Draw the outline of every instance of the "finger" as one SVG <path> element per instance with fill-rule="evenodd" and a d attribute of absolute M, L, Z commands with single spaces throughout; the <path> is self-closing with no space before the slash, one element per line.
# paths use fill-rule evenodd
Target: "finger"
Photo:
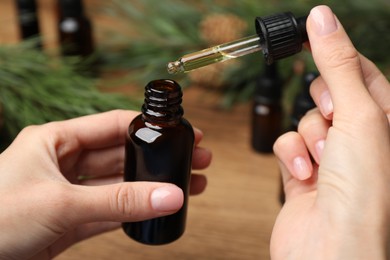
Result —
<path fill-rule="evenodd" d="M 197 147 L 194 148 L 194 149 L 192 161 L 192 168 L 195 169 L 203 169 L 207 168 L 210 164 L 212 159 L 212 155 L 211 151 L 205 148 Z"/>
<path fill-rule="evenodd" d="M 124 145 L 115 146 L 103 149 L 90 150 L 86 150 L 82 152 L 76 165 L 71 170 L 75 171 L 77 176 L 89 177 L 90 176 L 95 177 L 104 176 L 108 176 L 114 174 L 123 173 L 124 167 Z"/>
<path fill-rule="evenodd" d="M 310 87 L 310 92 L 313 99 L 316 105 L 319 109 L 324 118 L 331 120 L 333 117 L 333 104 L 329 90 L 325 82 L 321 76 L 318 76 L 312 83 Z"/>
<path fill-rule="evenodd" d="M 103 185 L 114 184 L 123 182 L 123 175 L 115 175 L 117 176 L 102 177 L 83 180 L 79 182 L 80 185 L 95 186 L 99 186 Z M 197 195 L 203 192 L 205 189 L 207 185 L 207 180 L 206 176 L 199 174 L 192 174 L 191 176 L 190 189 L 190 194 L 193 195 Z"/>
<path fill-rule="evenodd" d="M 284 194 L 286 202 L 287 202 L 295 197 L 300 195 L 309 193 L 316 190 L 317 186 L 318 170 L 318 165 L 313 165 L 313 173 L 310 178 L 309 178 L 305 180 L 299 180 L 293 177 L 288 171 L 288 170 L 282 161 L 278 160 L 279 167 L 281 171 L 282 175 L 283 186 Z"/>
<path fill-rule="evenodd" d="M 123 144 L 118 146 L 110 147 L 102 149 L 88 150 L 83 151 L 79 158 L 78 162 L 72 170 L 74 170 L 78 176 L 84 176 L 86 177 L 91 176 L 95 177 L 102 176 L 107 176 L 123 172 L 124 168 L 124 148 Z M 208 149 L 197 147 L 194 148 L 192 165 L 193 169 L 203 169 L 209 166 L 211 162 L 212 154 Z M 200 142 L 201 138 L 201 132 L 196 132 L 199 133 L 195 135 L 198 143 Z"/>
<path fill-rule="evenodd" d="M 61 214 L 64 218 L 60 221 L 67 229 L 84 223 L 105 221 L 126 222 L 131 222 L 154 218 L 167 215 L 174 213 L 182 207 L 184 199 L 183 191 L 173 184 L 153 182 L 125 182 L 117 184 L 101 186 L 91 186 L 71 185 L 71 188 L 67 187 L 60 195 L 62 200 L 64 200 L 62 204 L 67 206 L 58 205 L 58 211 L 66 210 L 68 214 Z M 73 210 L 75 214 L 68 212 Z"/>
<path fill-rule="evenodd" d="M 53 147 L 57 148 L 58 155 L 60 156 L 76 149 L 82 148 L 87 149 L 97 149 L 124 144 L 126 133 L 128 126 L 134 117 L 136 117 L 138 113 L 134 111 L 117 110 L 93 115 L 86 116 L 64 121 L 51 123 L 47 125 L 52 133 L 54 133 L 54 142 Z"/>
<path fill-rule="evenodd" d="M 190 190 L 190 194 L 193 195 L 197 195 L 203 192 L 205 189 L 207 185 L 207 180 L 206 176 L 198 174 L 192 174 L 191 177 Z"/>
<path fill-rule="evenodd" d="M 300 180 L 304 180 L 309 178 L 312 174 L 313 169 L 309 153 L 307 149 L 303 138 L 296 132 L 288 132 L 278 138 L 274 145 L 274 152 L 278 159 L 283 163 L 290 174 L 295 178 Z"/>
<path fill-rule="evenodd" d="M 364 76 L 368 89 L 370 93 L 373 98 L 386 114 L 390 123 L 390 83 L 381 71 L 372 62 L 362 55 L 360 57 L 363 72 Z"/>
<path fill-rule="evenodd" d="M 194 127 L 193 129 L 194 131 L 195 138 L 194 145 L 196 146 L 200 143 L 203 138 L 204 134 L 203 133 L 200 129 Z"/>
<path fill-rule="evenodd" d="M 388 81 L 381 71 L 369 60 L 362 55 L 359 55 L 360 60 L 365 81 L 367 87 L 372 97 L 377 103 L 385 112 L 390 120 L 390 86 Z M 332 119 L 333 111 L 333 104 L 330 95 L 328 87 L 321 76 L 314 80 L 310 89 L 311 94 L 316 104 L 319 108 L 324 117 L 328 119 Z"/>
<path fill-rule="evenodd" d="M 287 200 L 296 196 L 315 190 L 317 173 L 315 172 L 318 168 L 316 165 L 311 172 L 309 177 L 305 176 L 304 178 L 297 178 L 298 174 L 296 172 L 294 165 L 294 158 L 301 157 L 303 156 L 305 158 L 307 164 L 311 164 L 309 156 L 304 144 L 303 140 L 298 133 L 294 132 L 290 132 L 285 134 L 278 138 L 274 145 L 274 150 L 275 154 L 278 158 L 278 162 L 281 172 L 283 183 L 284 190 Z"/>
<path fill-rule="evenodd" d="M 310 152 L 316 163 L 319 164 L 323 150 L 324 148 L 328 130 L 331 125 L 331 122 L 323 118 L 321 114 L 318 109 L 312 109 L 302 118 L 298 126 L 298 131 L 304 140 L 306 146 Z"/>
<path fill-rule="evenodd" d="M 102 177 L 92 178 L 81 179 L 78 184 L 88 186 L 99 186 L 113 184 L 125 182 L 124 181 L 123 175 L 119 174 L 117 175 L 106 176 Z"/>
<path fill-rule="evenodd" d="M 339 110 L 342 114 L 349 115 L 359 110 L 360 106 L 369 100 L 368 92 L 364 84 L 364 79 L 358 52 L 354 47 L 344 30 L 342 26 L 328 6 L 319 6 L 312 9 L 307 21 L 307 29 L 314 60 L 321 74 L 329 89 L 335 112 Z M 346 97 L 350 100 L 355 102 L 346 102 Z"/>
<path fill-rule="evenodd" d="M 73 170 L 76 171 L 77 176 L 86 177 L 95 177 L 110 176 L 114 174 L 123 173 L 124 169 L 124 150 L 123 146 L 112 147 L 112 148 L 89 151 L 84 151 L 80 157 L 79 161 Z M 199 147 L 194 148 L 192 163 L 192 168 L 197 170 L 206 168 L 210 165 L 212 157 L 212 153 L 208 149 Z"/>

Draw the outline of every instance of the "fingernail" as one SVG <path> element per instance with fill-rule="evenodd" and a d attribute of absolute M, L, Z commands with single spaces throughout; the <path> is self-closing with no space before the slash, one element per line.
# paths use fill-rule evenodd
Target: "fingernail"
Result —
<path fill-rule="evenodd" d="M 333 113 L 333 103 L 331 99 L 331 96 L 329 91 L 326 91 L 322 93 L 320 97 L 320 109 L 322 113 L 325 117 L 327 117 Z"/>
<path fill-rule="evenodd" d="M 324 149 L 325 144 L 325 140 L 319 140 L 315 145 L 316 152 L 317 154 L 318 160 L 320 160 Z"/>
<path fill-rule="evenodd" d="M 335 17 L 335 16 L 330 8 L 326 6 L 317 6 L 311 10 L 310 15 L 311 19 L 313 19 L 315 27 L 315 31 L 317 35 L 321 36 L 329 34 L 333 32 L 337 29 L 337 23 Z"/>
<path fill-rule="evenodd" d="M 152 192 L 151 197 L 151 204 L 153 209 L 157 211 L 164 212 L 176 211 L 177 210 L 181 208 L 183 203 L 183 194 L 182 190 L 177 187 L 173 185 L 167 185 L 169 186 L 164 186 L 156 189 Z"/>
<path fill-rule="evenodd" d="M 304 180 L 308 179 L 311 175 L 311 171 L 306 161 L 303 157 L 296 157 L 293 161 L 294 168 L 296 175 L 299 180 Z"/>

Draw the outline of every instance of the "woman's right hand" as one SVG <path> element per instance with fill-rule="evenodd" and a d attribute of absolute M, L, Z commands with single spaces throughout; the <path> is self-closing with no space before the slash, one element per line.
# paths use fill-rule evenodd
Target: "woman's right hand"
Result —
<path fill-rule="evenodd" d="M 390 131 L 389 125 L 390 113 L 390 84 L 372 63 L 357 52 L 340 23 L 330 9 L 324 5 L 312 9 L 307 21 L 307 29 L 312 53 L 321 76 L 313 82 L 311 88 L 312 96 L 319 108 L 309 112 L 301 121 L 297 132 L 290 132 L 280 137 L 275 144 L 274 151 L 279 159 L 286 196 L 286 201 L 274 227 L 271 244 L 271 254 L 274 259 L 385 259 L 390 223 Z"/>

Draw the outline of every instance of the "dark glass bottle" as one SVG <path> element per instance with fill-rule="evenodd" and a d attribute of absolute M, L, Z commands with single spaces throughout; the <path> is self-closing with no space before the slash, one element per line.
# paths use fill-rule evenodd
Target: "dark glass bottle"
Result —
<path fill-rule="evenodd" d="M 266 65 L 264 73 L 258 80 L 255 92 L 252 110 L 252 146 L 257 152 L 266 153 L 272 152 L 274 143 L 282 132 L 283 116 L 283 110 L 281 98 L 282 96 L 282 86 L 283 84 L 278 72 L 276 63 L 270 65 Z"/>
<path fill-rule="evenodd" d="M 35 0 L 16 0 L 19 24 L 20 32 L 20 36 L 22 40 L 29 39 L 33 37 L 38 37 L 40 33 L 38 16 L 37 9 L 37 5 Z M 41 42 L 37 39 L 36 47 L 40 48 L 42 47 Z"/>
<path fill-rule="evenodd" d="M 194 133 L 191 125 L 183 116 L 181 87 L 175 82 L 171 80 L 157 80 L 149 83 L 145 88 L 145 99 L 141 114 L 133 120 L 129 126 L 126 142 L 125 167 L 124 180 L 129 182 L 136 181 L 152 181 L 173 183 L 182 189 L 184 193 L 184 203 L 182 208 L 174 214 L 149 220 L 122 224 L 123 229 L 128 236 L 143 244 L 157 245 L 169 243 L 177 239 L 183 234 L 185 227 L 188 199 L 192 157 L 194 142 Z"/>
<path fill-rule="evenodd" d="M 313 80 L 318 77 L 319 74 L 316 72 L 308 72 L 303 75 L 302 80 L 302 87 L 296 96 L 294 100 L 292 111 L 290 118 L 290 122 L 289 131 L 298 131 L 298 125 L 302 117 L 310 110 L 316 106 L 316 105 L 310 94 L 310 86 Z M 281 182 L 281 186 L 280 191 L 279 200 L 282 205 L 285 201 L 285 195 L 284 191 L 283 182 Z"/>
<path fill-rule="evenodd" d="M 60 14 L 58 26 L 59 33 L 59 37 L 62 55 L 67 56 L 81 56 L 85 57 L 91 55 L 94 51 L 94 46 L 92 28 L 91 24 L 89 20 L 85 15 L 82 0 L 59 0 L 59 14 Z"/>
<path fill-rule="evenodd" d="M 291 124 L 290 125 L 290 131 L 297 131 L 299 122 L 304 115 L 310 110 L 316 106 L 310 94 L 310 86 L 313 80 L 318 77 L 319 74 L 316 72 L 308 72 L 303 75 L 302 80 L 302 89 L 297 95 L 294 100 L 293 107 L 290 119 Z"/>

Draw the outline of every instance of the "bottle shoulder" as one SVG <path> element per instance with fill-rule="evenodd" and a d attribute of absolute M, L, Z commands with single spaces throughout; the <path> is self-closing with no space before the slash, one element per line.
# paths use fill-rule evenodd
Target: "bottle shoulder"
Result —
<path fill-rule="evenodd" d="M 182 117 L 181 120 L 181 124 L 188 128 L 193 129 L 192 125 L 191 124 L 186 118 Z"/>
<path fill-rule="evenodd" d="M 176 135 L 176 137 L 181 137 L 186 136 L 189 138 L 194 138 L 194 134 L 192 126 L 188 120 L 182 117 L 174 124 L 165 124 L 149 122 L 143 118 L 142 114 L 136 116 L 130 124 L 128 128 L 128 137 L 134 138 L 140 133 L 148 133 L 154 135 L 171 135 L 173 139 Z"/>
<path fill-rule="evenodd" d="M 146 117 L 142 114 L 140 114 L 134 118 L 130 124 L 129 127 L 133 126 L 142 127 L 147 127 L 157 129 L 170 129 L 178 127 L 184 127 L 193 129 L 191 124 L 186 118 L 182 117 L 179 118 L 174 120 L 168 121 L 160 121 L 157 119 L 151 119 L 148 117 Z"/>

